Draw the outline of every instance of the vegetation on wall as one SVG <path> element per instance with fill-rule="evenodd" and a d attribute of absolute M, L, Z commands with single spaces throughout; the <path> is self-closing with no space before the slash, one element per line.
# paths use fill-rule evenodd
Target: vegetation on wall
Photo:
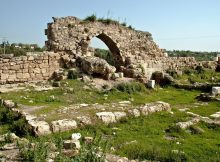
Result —
<path fill-rule="evenodd" d="M 95 22 L 96 21 L 101 22 L 108 25 L 110 24 L 121 25 L 127 27 L 127 23 L 126 22 L 122 22 L 122 23 L 116 20 L 114 20 L 110 18 L 97 18 L 95 14 L 91 14 L 93 15 L 87 16 L 84 20 L 84 21 Z M 130 25 L 129 24 L 128 28 L 133 29 L 135 29 Z"/>

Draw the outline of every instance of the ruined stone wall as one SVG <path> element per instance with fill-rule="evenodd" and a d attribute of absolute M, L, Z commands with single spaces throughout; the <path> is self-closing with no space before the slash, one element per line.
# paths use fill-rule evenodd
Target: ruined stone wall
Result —
<path fill-rule="evenodd" d="M 34 81 L 47 80 L 51 77 L 55 70 L 59 69 L 60 68 L 61 60 L 61 55 L 57 53 L 51 52 L 43 52 L 41 53 L 34 53 L 30 54 L 30 53 L 26 56 L 15 57 L 11 57 L 3 56 L 5 57 L 0 57 L 0 84 L 13 83 L 23 82 Z"/>
<path fill-rule="evenodd" d="M 103 41 L 109 48 L 109 49 L 113 55 L 116 65 L 116 67 L 123 66 L 126 64 L 126 59 L 129 58 L 134 65 L 139 60 L 147 60 L 152 57 L 161 57 L 165 56 L 164 52 L 160 49 L 152 39 L 150 32 L 137 31 L 123 26 L 117 23 L 110 23 L 108 24 L 96 21 L 95 22 L 83 21 L 75 17 L 66 17 L 64 18 L 53 18 L 54 22 L 48 24 L 48 29 L 46 29 L 46 33 L 48 40 L 46 43 L 48 49 L 54 51 L 67 51 L 75 55 L 87 55 L 89 45 L 90 41 L 93 37 L 97 37 Z"/>
<path fill-rule="evenodd" d="M 176 70 L 181 70 L 186 67 L 192 68 L 196 68 L 195 67 L 200 64 L 194 59 L 196 58 L 192 57 L 156 57 L 158 58 L 150 59 L 149 60 L 144 62 L 141 64 L 144 70 L 145 75 L 149 80 L 153 72 L 158 71 Z"/>

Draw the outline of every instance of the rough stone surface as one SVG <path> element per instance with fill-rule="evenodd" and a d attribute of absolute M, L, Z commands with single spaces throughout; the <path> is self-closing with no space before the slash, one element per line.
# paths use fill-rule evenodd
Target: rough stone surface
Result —
<path fill-rule="evenodd" d="M 91 74 L 89 75 L 94 74 L 99 74 L 105 76 L 103 77 L 107 77 L 109 74 L 113 74 L 116 70 L 116 68 L 115 67 L 108 64 L 107 61 L 98 57 L 78 57 L 76 61 L 77 61 L 77 63 L 78 67 L 79 67 L 86 73 Z"/>
<path fill-rule="evenodd" d="M 171 109 L 169 104 L 161 101 L 157 101 L 157 102 L 145 104 L 144 106 L 140 107 L 141 114 L 143 115 L 147 115 L 155 112 L 164 111 L 170 111 L 170 109 Z"/>
<path fill-rule="evenodd" d="M 70 130 L 75 129 L 77 128 L 77 124 L 75 120 L 64 119 L 62 120 L 52 121 L 51 123 L 51 127 L 53 132 L 61 132 Z"/>
<path fill-rule="evenodd" d="M 150 78 L 152 73 L 156 71 L 164 71 L 168 69 L 181 69 L 182 67 L 189 66 L 191 67 L 196 65 L 197 63 L 194 58 L 186 57 L 181 58 L 177 57 L 168 58 L 165 52 L 159 48 L 153 40 L 151 34 L 148 32 L 138 31 L 128 28 L 116 23 L 111 23 L 107 24 L 97 21 L 93 22 L 85 21 L 79 19 L 75 17 L 69 17 L 57 18 L 53 18 L 54 22 L 48 23 L 48 27 L 45 33 L 48 38 L 46 45 L 49 50 L 57 52 L 62 51 L 70 53 L 74 59 L 71 59 L 73 64 L 75 60 L 79 56 L 85 56 L 94 57 L 94 50 L 88 47 L 92 38 L 96 37 L 100 39 L 107 45 L 113 56 L 113 57 L 117 71 L 123 72 L 126 77 L 137 77 L 144 76 Z"/>
<path fill-rule="evenodd" d="M 98 112 L 100 113 L 96 113 L 96 115 L 100 120 L 101 118 L 102 122 L 104 122 L 106 124 L 112 123 L 116 122 L 115 114 L 111 112 Z"/>
<path fill-rule="evenodd" d="M 128 113 L 133 116 L 135 117 L 139 117 L 141 115 L 139 110 L 137 109 L 130 109 L 132 110 L 128 110 Z"/>
<path fill-rule="evenodd" d="M 4 58 L 0 57 L 0 84 L 25 82 L 36 81 L 47 80 L 51 78 L 55 70 L 59 69 L 62 65 L 61 58 L 62 54 L 60 53 L 48 52 L 44 51 L 46 52 L 32 53 L 28 53 L 27 56 Z"/>
<path fill-rule="evenodd" d="M 12 108 L 15 107 L 16 104 L 12 101 L 10 100 L 4 100 L 3 103 L 4 106 L 8 108 Z"/>
<path fill-rule="evenodd" d="M 175 124 L 181 128 L 181 129 L 185 129 L 199 122 L 201 120 L 198 118 L 194 118 L 194 119 L 184 122 L 179 122 Z"/>
<path fill-rule="evenodd" d="M 65 140 L 63 143 L 64 148 L 67 149 L 80 149 L 81 145 L 80 146 L 80 141 L 75 139 L 71 139 L 73 140 Z"/>
<path fill-rule="evenodd" d="M 50 127 L 48 123 L 44 121 L 29 120 L 28 123 L 32 128 L 33 131 L 36 136 L 39 136 L 51 134 Z"/>
<path fill-rule="evenodd" d="M 220 87 L 212 87 L 212 93 L 213 95 L 217 95 L 220 94 Z"/>
<path fill-rule="evenodd" d="M 116 121 L 120 121 L 119 120 L 126 117 L 128 115 L 124 112 L 113 112 L 115 116 Z"/>

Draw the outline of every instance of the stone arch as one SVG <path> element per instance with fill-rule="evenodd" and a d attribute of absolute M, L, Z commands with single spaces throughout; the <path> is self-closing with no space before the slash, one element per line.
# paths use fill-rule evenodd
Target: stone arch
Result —
<path fill-rule="evenodd" d="M 106 34 L 104 33 L 100 33 L 102 34 L 95 34 L 89 41 L 93 38 L 96 37 L 105 43 L 108 48 L 112 54 L 115 64 L 117 70 L 120 69 L 120 66 L 124 66 L 123 58 L 122 57 L 119 47 L 118 47 L 116 42 L 110 37 Z M 87 45 L 87 49 L 89 45 L 89 44 L 88 42 Z"/>

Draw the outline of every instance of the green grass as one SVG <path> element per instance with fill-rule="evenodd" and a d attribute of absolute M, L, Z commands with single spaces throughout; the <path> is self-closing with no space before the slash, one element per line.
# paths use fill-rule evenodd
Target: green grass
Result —
<path fill-rule="evenodd" d="M 220 103 L 216 101 L 214 102 L 209 102 L 208 105 L 201 105 L 197 107 L 195 107 L 189 110 L 192 112 L 198 114 L 202 116 L 207 116 L 208 118 L 208 116 L 213 114 L 219 111 L 220 111 Z"/>
<path fill-rule="evenodd" d="M 176 78 L 178 82 L 185 84 L 193 83 L 197 82 L 202 83 L 206 82 L 211 83 L 218 83 L 220 80 L 220 73 L 210 69 L 202 69 L 202 71 L 200 72 L 197 70 L 189 69 L 185 69 L 184 73 L 182 73 L 184 74 L 180 76 L 176 76 L 178 77 Z"/>
<path fill-rule="evenodd" d="M 75 80 L 67 80 L 68 84 L 68 87 L 63 86 L 54 90 L 51 90 L 47 92 L 24 91 L 16 92 L 11 92 L 7 94 L 1 94 L 1 98 L 11 99 L 21 104 L 34 106 L 39 105 L 46 105 L 46 108 L 38 111 L 37 113 L 47 113 L 59 107 L 77 103 L 86 103 L 90 104 L 95 103 L 111 103 L 126 100 L 131 100 L 133 105 L 141 105 L 149 102 L 162 101 L 170 103 L 174 114 L 171 114 L 167 112 L 160 112 L 144 117 L 125 119 L 118 123 L 109 125 L 108 126 L 98 123 L 94 126 L 89 126 L 79 129 L 73 131 L 50 135 L 45 137 L 41 137 L 33 140 L 40 140 L 42 139 L 55 141 L 60 138 L 65 139 L 69 138 L 73 132 L 80 132 L 84 136 L 102 136 L 103 139 L 108 141 L 109 146 L 114 147 L 114 151 L 108 150 L 110 152 L 133 159 L 163 161 L 202 161 L 220 161 L 219 152 L 220 154 L 220 128 L 211 126 L 204 123 L 200 123 L 195 126 L 203 129 L 205 133 L 195 133 L 190 130 L 192 129 L 183 130 L 175 129 L 175 123 L 188 120 L 191 118 L 184 112 L 180 112 L 177 108 L 190 108 L 190 111 L 204 116 L 208 116 L 218 111 L 220 106 L 220 102 L 209 102 L 208 105 L 198 101 L 195 98 L 201 91 L 192 91 L 177 89 L 172 87 L 156 88 L 155 90 L 149 89 L 143 89 L 136 91 L 119 91 L 116 89 L 109 91 L 98 91 L 93 89 L 87 90 L 84 89 L 85 84 Z M 9 126 L 6 124 L 0 126 L 0 134 L 7 132 Z M 172 150 L 179 150 L 181 153 L 173 153 Z M 168 140 L 164 137 L 171 137 L 175 140 Z M 53 100 L 49 99 L 52 94 L 55 98 Z M 106 101 L 104 94 L 109 95 Z M 73 88 L 73 91 L 69 91 L 68 88 Z M 30 104 L 29 99 L 34 102 Z M 25 96 L 27 99 L 19 96 Z M 104 146 L 102 142 L 99 145 Z M 129 143 L 133 141 L 137 142 Z"/>
<path fill-rule="evenodd" d="M 4 94 L 0 94 L 0 97 L 4 99 L 10 99 L 18 103 L 23 105 L 34 106 L 44 106 L 44 108 L 38 109 L 33 113 L 37 115 L 48 113 L 52 111 L 56 110 L 63 106 L 67 106 L 73 104 L 78 104 L 82 103 L 91 104 L 97 103 L 101 104 L 106 103 L 114 103 L 125 100 L 131 100 L 133 105 L 141 105 L 149 102 L 162 101 L 170 103 L 174 107 L 182 106 L 191 104 L 196 102 L 194 98 L 201 92 L 197 91 L 188 91 L 174 88 L 170 87 L 163 88 L 158 88 L 154 90 L 150 89 L 146 89 L 142 86 L 140 84 L 132 83 L 132 86 L 119 86 L 123 91 L 120 91 L 116 89 L 109 91 L 99 91 L 92 88 L 90 90 L 82 88 L 87 85 L 86 84 L 76 80 L 67 80 L 68 87 L 63 86 L 55 89 L 44 92 L 38 92 L 33 90 L 29 91 L 12 92 Z M 105 98 L 104 94 L 108 95 L 107 99 Z M 72 87 L 73 91 L 68 90 Z M 54 96 L 54 99 L 51 99 L 51 96 Z M 127 88 L 124 90 L 123 87 Z M 63 81 L 62 85 L 65 83 Z"/>
<path fill-rule="evenodd" d="M 187 161 L 194 162 L 201 161 L 199 162 L 212 161 L 219 161 L 220 159 L 219 152 L 220 154 L 220 138 L 219 134 L 220 132 L 220 128 L 216 128 L 214 129 L 203 123 L 196 124 L 197 126 L 203 129 L 204 133 L 200 134 L 196 134 L 192 133 L 189 129 L 185 131 L 173 132 L 167 132 L 166 130 L 175 123 L 180 121 L 184 121 L 188 120 L 188 116 L 184 113 L 179 112 L 178 110 L 174 109 L 174 115 L 172 115 L 167 112 L 161 112 L 150 115 L 146 117 L 132 118 L 123 121 L 119 123 L 109 125 L 109 126 L 98 124 L 95 126 L 89 126 L 82 129 L 78 129 L 74 131 L 53 135 L 49 137 L 50 139 L 60 137 L 65 138 L 69 138 L 72 132 L 80 132 L 84 136 L 102 136 L 102 138 L 108 141 L 109 148 L 114 146 L 114 151 L 108 151 L 121 156 L 125 156 L 131 159 L 149 160 L 164 161 Z M 171 150 L 178 150 L 184 152 L 184 154 L 174 154 Z M 165 136 L 175 137 L 175 140 L 169 140 L 165 139 Z M 179 142 L 181 144 L 176 144 Z"/>

